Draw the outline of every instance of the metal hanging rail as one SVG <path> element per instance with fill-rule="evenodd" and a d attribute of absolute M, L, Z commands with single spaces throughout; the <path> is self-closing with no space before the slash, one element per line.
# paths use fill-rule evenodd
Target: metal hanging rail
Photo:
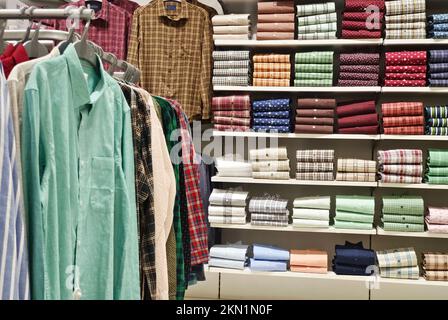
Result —
<path fill-rule="evenodd" d="M 70 6 L 63 9 L 43 9 L 32 7 L 28 7 L 20 9 L 0 9 L 0 19 L 36 19 L 69 18 L 77 18 L 85 20 L 93 19 L 94 15 L 94 11 L 92 9 L 73 7 Z"/>

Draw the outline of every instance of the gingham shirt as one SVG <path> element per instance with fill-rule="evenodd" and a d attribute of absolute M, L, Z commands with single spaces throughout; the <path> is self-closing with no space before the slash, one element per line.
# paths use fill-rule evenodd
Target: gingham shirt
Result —
<path fill-rule="evenodd" d="M 290 80 L 288 79 L 268 79 L 258 78 L 254 78 L 253 81 L 253 86 L 257 86 L 276 87 L 289 87 L 290 85 Z"/>
<path fill-rule="evenodd" d="M 333 80 L 331 79 L 308 79 L 304 80 L 294 80 L 294 86 L 297 87 L 328 87 L 333 86 Z"/>
<path fill-rule="evenodd" d="M 213 52 L 212 56 L 214 61 L 226 61 L 245 60 L 249 60 L 249 51 L 234 51 L 229 50 L 225 51 L 213 51 Z"/>
<path fill-rule="evenodd" d="M 229 110 L 249 110 L 250 108 L 250 96 L 248 95 L 231 95 L 233 96 L 213 97 L 212 102 L 212 110 L 214 111 Z"/>
<path fill-rule="evenodd" d="M 380 276 L 384 278 L 388 278 L 407 279 L 411 279 L 415 280 L 419 279 L 419 267 L 417 266 L 412 266 L 414 267 L 393 268 L 386 268 L 380 269 Z"/>
<path fill-rule="evenodd" d="M 290 72 L 291 70 L 291 65 L 288 61 L 288 63 L 254 63 L 253 68 L 254 72 Z"/>
<path fill-rule="evenodd" d="M 248 77 L 250 73 L 250 69 L 248 68 L 230 68 L 228 69 L 213 69 L 213 76 L 217 78 L 220 77 L 241 77 L 248 78 Z"/>
<path fill-rule="evenodd" d="M 337 162 L 337 171 L 340 172 L 350 172 L 371 173 L 375 173 L 376 171 L 376 161 L 357 159 L 338 159 Z"/>
<path fill-rule="evenodd" d="M 423 126 L 425 123 L 425 119 L 423 115 L 418 115 L 420 116 L 409 116 L 387 117 L 383 117 L 383 126 L 386 127 L 409 126 L 419 126 L 417 125 Z"/>
<path fill-rule="evenodd" d="M 296 62 L 295 67 L 295 73 L 324 73 L 333 74 L 333 64 L 313 64 L 309 63 L 305 64 L 297 64 Z"/>
<path fill-rule="evenodd" d="M 337 29 L 337 23 L 335 22 L 329 22 L 331 23 L 326 23 L 311 25 L 299 26 L 298 29 L 298 33 L 301 34 L 314 33 L 318 33 L 335 32 Z"/>
<path fill-rule="evenodd" d="M 290 62 L 290 58 L 289 54 L 255 54 L 253 57 L 253 62 L 256 63 L 288 63 Z"/>
<path fill-rule="evenodd" d="M 397 149 L 393 150 L 378 150 L 378 160 L 379 164 L 419 164 L 423 162 L 423 155 L 422 150 L 416 149 Z"/>
<path fill-rule="evenodd" d="M 423 262 L 423 266 L 425 270 L 443 270 L 448 271 L 448 255 L 447 253 L 435 252 L 429 252 L 425 253 L 422 253 Z"/>
<path fill-rule="evenodd" d="M 386 39 L 425 39 L 426 37 L 426 30 L 425 28 L 421 28 L 419 29 L 407 29 L 391 30 L 387 29 L 385 32 L 386 36 Z"/>
<path fill-rule="evenodd" d="M 249 69 L 250 61 L 248 60 L 234 60 L 226 61 L 222 60 L 224 61 L 214 61 L 213 67 L 215 68 L 213 69 Z"/>
<path fill-rule="evenodd" d="M 317 40 L 332 39 L 336 39 L 336 32 L 334 31 L 332 32 L 326 32 L 306 33 L 299 33 L 298 35 L 298 39 L 301 40 Z"/>
<path fill-rule="evenodd" d="M 274 79 L 287 79 L 289 80 L 291 75 L 290 72 L 277 72 L 261 71 L 257 71 L 253 73 L 253 78 L 257 78 Z"/>
<path fill-rule="evenodd" d="M 266 226 L 283 227 L 287 227 L 288 225 L 288 221 L 277 221 L 259 220 L 251 220 L 251 225 Z"/>
<path fill-rule="evenodd" d="M 248 76 L 242 77 L 236 77 L 238 76 L 232 77 L 222 77 L 214 76 L 212 80 L 213 85 L 216 86 L 248 86 L 249 84 L 249 78 Z"/>
<path fill-rule="evenodd" d="M 386 1 L 386 14 L 389 15 L 414 14 L 415 13 L 424 13 L 426 10 L 426 4 L 425 0 L 398 0 L 394 1 Z"/>
<path fill-rule="evenodd" d="M 424 223 L 424 217 L 422 216 L 404 215 L 384 214 L 383 214 L 382 218 L 383 222 L 388 222 L 403 223 L 422 224 Z"/>
<path fill-rule="evenodd" d="M 386 25 L 389 23 L 398 23 L 403 22 L 401 23 L 417 22 L 426 21 L 426 14 L 423 12 L 419 13 L 404 14 L 398 15 L 386 15 L 385 17 Z"/>
<path fill-rule="evenodd" d="M 290 178 L 289 171 L 286 172 L 282 171 L 265 171 L 263 172 L 252 172 L 252 177 L 255 179 L 261 179 L 280 180 L 289 180 Z"/>
<path fill-rule="evenodd" d="M 423 103 L 421 102 L 396 102 L 394 103 L 383 103 L 381 107 L 383 117 L 384 116 L 390 116 L 411 115 L 422 115 L 423 113 Z"/>
<path fill-rule="evenodd" d="M 296 153 L 296 158 L 298 162 L 333 162 L 334 160 L 334 150 L 325 150 L 321 149 L 313 150 L 309 149 L 307 150 L 297 150 Z"/>
<path fill-rule="evenodd" d="M 406 267 L 417 266 L 418 264 L 417 256 L 414 248 L 410 247 L 406 248 L 393 249 L 381 251 L 377 251 L 376 254 L 378 262 L 380 268 L 397 268 Z"/>
<path fill-rule="evenodd" d="M 213 205 L 232 206 L 242 206 L 242 207 L 246 206 L 246 202 L 248 197 L 248 192 L 239 191 L 233 190 L 226 190 L 214 188 L 209 198 L 209 203 Z"/>
<path fill-rule="evenodd" d="M 312 4 L 302 5 L 297 5 L 297 16 L 302 16 L 315 15 L 319 14 L 335 12 L 335 3 L 333 2 L 327 2 L 325 3 Z"/>
<path fill-rule="evenodd" d="M 333 172 L 297 172 L 296 175 L 296 179 L 299 180 L 304 180 L 323 181 L 333 181 L 334 179 Z"/>
<path fill-rule="evenodd" d="M 134 12 L 128 55 L 128 61 L 140 69 L 141 73 L 140 85 L 152 94 L 178 100 L 189 118 L 201 118 L 206 119 L 210 118 L 212 39 L 209 16 L 205 10 L 196 6 L 183 1 L 178 4 L 177 10 L 168 11 L 162 0 L 156 0 L 145 6 L 138 9 Z"/>
<path fill-rule="evenodd" d="M 383 213 L 397 214 L 422 216 L 424 213 L 424 204 L 422 196 L 404 196 L 400 197 L 394 196 L 384 196 L 382 200 L 383 204 Z"/>
<path fill-rule="evenodd" d="M 387 222 L 383 221 L 383 228 L 385 231 L 404 232 L 424 232 L 424 223 L 405 223 Z"/>
<path fill-rule="evenodd" d="M 336 176 L 336 180 L 341 181 L 346 181 L 365 182 L 375 182 L 376 180 L 376 174 L 374 173 L 354 172 L 337 172 Z"/>
<path fill-rule="evenodd" d="M 426 28 L 426 22 L 422 21 L 418 22 L 408 22 L 390 23 L 386 24 L 386 30 L 389 31 L 393 30 L 412 29 L 422 29 Z"/>
<path fill-rule="evenodd" d="M 333 172 L 333 162 L 298 162 L 296 171 L 299 172 Z"/>
<path fill-rule="evenodd" d="M 249 212 L 262 213 L 270 213 L 285 214 L 286 209 L 287 211 L 287 206 L 288 200 L 278 199 L 278 200 L 262 198 L 263 197 L 254 197 L 250 200 L 249 205 Z"/>
<path fill-rule="evenodd" d="M 295 58 L 295 63 L 298 64 L 332 64 L 333 62 L 333 56 L 334 52 L 332 51 L 313 51 L 311 52 L 302 52 L 296 53 Z"/>
<path fill-rule="evenodd" d="M 316 15 L 307 16 L 298 18 L 298 25 L 301 26 L 312 25 L 326 23 L 337 22 L 337 14 L 338 13 L 335 12 L 331 13 Z"/>

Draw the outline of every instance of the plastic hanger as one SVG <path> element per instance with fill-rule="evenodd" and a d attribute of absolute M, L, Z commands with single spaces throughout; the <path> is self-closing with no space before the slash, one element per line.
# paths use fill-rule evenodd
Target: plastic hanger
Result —
<path fill-rule="evenodd" d="M 110 65 L 109 69 L 107 70 L 108 74 L 112 76 L 113 75 L 118 63 L 118 58 L 112 53 L 106 53 L 105 56 L 105 61 L 109 63 Z"/>
<path fill-rule="evenodd" d="M 84 29 L 80 40 L 79 40 L 74 43 L 74 47 L 76 51 L 79 58 L 88 62 L 94 67 L 99 68 L 98 60 L 97 59 L 97 55 L 94 44 L 88 41 L 88 33 L 91 21 L 90 18 L 84 27 Z M 85 8 L 84 6 L 81 10 L 81 14 Z"/>
<path fill-rule="evenodd" d="M 28 41 L 31 31 L 32 27 L 34 23 L 30 17 L 29 22 L 29 24 L 27 28 L 23 38 L 20 42 L 22 44 Z M 25 17 L 26 12 L 25 12 L 27 8 L 26 7 L 22 7 L 24 8 L 21 8 L 21 15 L 24 15 Z M 37 8 L 33 6 L 29 8 L 30 12 L 30 16 L 34 10 Z"/>
<path fill-rule="evenodd" d="M 71 21 L 69 31 L 69 33 L 66 40 L 61 42 L 58 46 L 59 50 L 60 53 L 62 54 L 68 46 L 69 44 L 74 42 L 76 38 L 75 29 L 75 25 L 74 21 Z M 70 7 L 64 9 L 65 11 L 69 11 L 67 10 L 70 9 Z"/>
<path fill-rule="evenodd" d="M 39 22 L 37 28 L 34 32 L 32 39 L 24 44 L 24 47 L 27 53 L 30 58 L 36 58 L 44 56 L 48 54 L 49 52 L 46 46 L 38 41 L 39 37 L 39 33 L 41 25 L 41 22 Z"/>

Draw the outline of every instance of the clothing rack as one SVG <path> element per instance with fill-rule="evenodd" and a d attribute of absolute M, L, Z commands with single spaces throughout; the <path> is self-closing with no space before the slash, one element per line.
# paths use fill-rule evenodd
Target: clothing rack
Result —
<path fill-rule="evenodd" d="M 32 18 L 41 19 L 64 18 L 77 18 L 85 20 L 93 19 L 94 15 L 94 10 L 85 8 L 72 7 L 68 7 L 64 9 L 42 9 L 34 7 L 28 7 L 20 9 L 0 9 L 0 19 L 27 19 L 25 18 L 34 19 Z"/>

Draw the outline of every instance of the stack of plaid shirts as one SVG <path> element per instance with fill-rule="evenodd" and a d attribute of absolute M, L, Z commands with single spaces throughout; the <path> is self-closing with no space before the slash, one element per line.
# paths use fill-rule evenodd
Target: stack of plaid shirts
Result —
<path fill-rule="evenodd" d="M 293 227 L 302 228 L 329 228 L 330 212 L 330 207 L 331 201 L 329 195 L 324 197 L 308 197 L 296 198 L 293 203 Z"/>
<path fill-rule="evenodd" d="M 214 65 L 213 72 L 213 77 L 212 81 L 214 86 L 248 86 L 250 83 L 250 64 L 249 51 L 214 51 L 213 54 Z"/>
<path fill-rule="evenodd" d="M 423 135 L 425 128 L 425 122 L 423 104 L 422 102 L 397 102 L 393 103 L 382 103 L 382 119 L 384 131 L 384 134 L 399 135 Z"/>
<path fill-rule="evenodd" d="M 359 0 L 345 0 L 345 7 L 343 15 L 342 28 L 342 38 L 347 39 L 381 38 L 382 23 L 385 7 L 384 0 L 369 0 L 365 1 Z M 375 11 L 371 12 L 366 9 L 371 8 L 374 7 Z"/>
<path fill-rule="evenodd" d="M 334 228 L 347 229 L 370 230 L 373 228 L 374 215 L 375 211 L 375 198 L 370 196 L 336 196 L 336 214 L 334 218 Z"/>
<path fill-rule="evenodd" d="M 334 109 L 336 105 L 336 100 L 334 99 L 302 98 L 297 100 L 298 109 L 296 109 L 295 128 L 295 133 L 329 134 L 333 134 L 334 118 Z"/>
<path fill-rule="evenodd" d="M 384 183 L 402 183 L 415 184 L 422 183 L 423 171 L 423 159 L 422 150 L 412 149 L 398 149 L 394 150 L 378 150 L 378 166 L 380 178 L 380 181 Z"/>
<path fill-rule="evenodd" d="M 412 87 L 419 86 L 426 86 L 427 55 L 427 51 L 402 51 L 400 52 L 386 52 L 386 67 L 385 86 L 399 87 L 406 86 Z"/>
<path fill-rule="evenodd" d="M 385 231 L 412 232 L 424 232 L 424 202 L 422 196 L 404 196 L 400 197 L 396 196 L 384 196 L 382 200 L 383 204 L 383 208 L 382 210 L 383 214 L 382 219 L 383 227 Z"/>
<path fill-rule="evenodd" d="M 253 56 L 254 67 L 253 78 L 253 86 L 259 86 L 286 87 L 290 86 L 291 67 L 289 54 L 257 54 Z"/>
<path fill-rule="evenodd" d="M 297 168 L 296 179 L 301 180 L 329 181 L 333 181 L 334 179 L 333 171 L 334 165 L 334 150 L 297 150 L 296 156 L 297 160 Z"/>
<path fill-rule="evenodd" d="M 428 54 L 429 56 L 429 63 L 428 76 L 429 86 L 436 87 L 448 87 L 448 50 L 429 50 Z"/>
<path fill-rule="evenodd" d="M 423 275 L 426 280 L 431 281 L 448 281 L 448 253 L 432 252 L 422 253 L 423 263 Z"/>
<path fill-rule="evenodd" d="M 222 245 L 218 244 L 213 246 L 210 250 L 209 267 L 216 267 L 234 269 L 243 270 L 246 265 L 247 259 L 247 255 L 248 245 L 238 245 L 234 244 L 228 245 Z"/>
<path fill-rule="evenodd" d="M 376 182 L 376 162 L 371 160 L 353 159 L 337 159 L 337 171 L 336 180 L 341 181 L 369 182 Z"/>
<path fill-rule="evenodd" d="M 274 246 L 254 244 L 252 252 L 253 252 L 253 258 L 250 259 L 250 268 L 252 271 L 273 272 L 283 272 L 287 271 L 287 266 L 289 259 L 289 251 Z"/>
<path fill-rule="evenodd" d="M 252 162 L 252 177 L 256 179 L 288 180 L 290 178 L 289 173 L 290 169 L 289 164 L 289 160 L 287 156 L 287 151 L 285 147 L 280 148 L 270 148 L 266 149 L 250 150 L 249 155 L 250 159 Z"/>
<path fill-rule="evenodd" d="M 328 256 L 327 252 L 319 250 L 290 250 L 290 270 L 293 272 L 313 273 L 317 273 L 326 274 L 328 271 Z"/>
<path fill-rule="evenodd" d="M 245 40 L 250 39 L 250 14 L 228 14 L 226 15 L 216 15 L 212 17 L 213 33 L 213 39 L 218 40 Z"/>
<path fill-rule="evenodd" d="M 248 196 L 248 192 L 244 192 L 231 190 L 223 190 L 214 188 L 209 198 L 208 219 L 211 224 L 215 223 L 224 224 L 246 224 L 246 203 Z"/>
<path fill-rule="evenodd" d="M 314 52 L 300 52 L 295 54 L 295 75 L 294 86 L 313 87 L 326 87 L 333 86 L 333 51 L 316 51 Z"/>
<path fill-rule="evenodd" d="M 425 133 L 428 135 L 448 135 L 448 105 L 443 106 L 429 106 L 425 107 L 426 128 Z"/>
<path fill-rule="evenodd" d="M 425 181 L 429 184 L 448 184 L 448 149 L 428 149 L 427 167 L 425 177 Z"/>
<path fill-rule="evenodd" d="M 426 5 L 425 0 L 395 0 L 393 1 L 386 1 L 386 39 L 426 39 Z"/>
<path fill-rule="evenodd" d="M 268 197 L 255 197 L 250 200 L 249 205 L 249 212 L 251 215 L 251 225 L 274 226 L 285 227 L 288 225 L 289 213 L 287 206 L 287 200 L 267 198 Z"/>
<path fill-rule="evenodd" d="M 258 11 L 257 34 L 257 40 L 294 40 L 294 1 L 261 2 L 261 0 L 258 3 Z"/>
<path fill-rule="evenodd" d="M 402 248 L 398 249 L 394 249 L 381 251 L 377 251 L 376 254 L 380 270 L 380 276 L 384 278 L 412 279 L 419 279 L 419 270 L 416 252 L 415 252 L 414 248 Z"/>
<path fill-rule="evenodd" d="M 356 102 L 340 104 L 336 109 L 338 117 L 338 133 L 343 134 L 378 134 L 378 118 L 374 99 L 369 101 Z"/>
<path fill-rule="evenodd" d="M 281 133 L 287 133 L 291 131 L 291 114 L 290 109 L 291 100 L 288 98 L 281 99 L 277 99 L 259 100 L 253 101 L 252 106 L 253 123 L 252 128 L 256 131 L 273 131 Z"/>
<path fill-rule="evenodd" d="M 338 86 L 379 86 L 379 67 L 380 55 L 377 53 L 341 53 L 340 58 L 340 65 Z"/>
<path fill-rule="evenodd" d="M 333 260 L 333 271 L 338 275 L 352 275 L 367 276 L 371 275 L 375 270 L 371 267 L 375 265 L 375 254 L 373 250 L 368 249 L 364 249 L 362 242 L 355 243 L 351 243 L 346 240 L 345 245 L 335 245 L 335 256 Z"/>
<path fill-rule="evenodd" d="M 311 40 L 332 39 L 336 39 L 337 23 L 337 14 L 335 10 L 335 2 L 328 2 L 326 3 L 322 3 L 301 5 L 297 5 L 298 27 L 298 40 Z"/>
<path fill-rule="evenodd" d="M 444 208 L 428 206 L 428 213 L 425 218 L 426 224 L 428 231 L 428 232 L 435 233 L 448 233 L 448 208 Z"/>
<path fill-rule="evenodd" d="M 446 14 L 438 14 L 430 15 L 428 18 L 428 30 L 427 37 L 430 38 L 440 39 L 444 39 L 448 38 L 448 14 L 444 13 Z"/>
<path fill-rule="evenodd" d="M 250 131 L 250 99 L 249 95 L 241 95 L 239 96 L 235 96 L 213 97 L 212 101 L 212 105 L 214 128 L 221 131 Z"/>

